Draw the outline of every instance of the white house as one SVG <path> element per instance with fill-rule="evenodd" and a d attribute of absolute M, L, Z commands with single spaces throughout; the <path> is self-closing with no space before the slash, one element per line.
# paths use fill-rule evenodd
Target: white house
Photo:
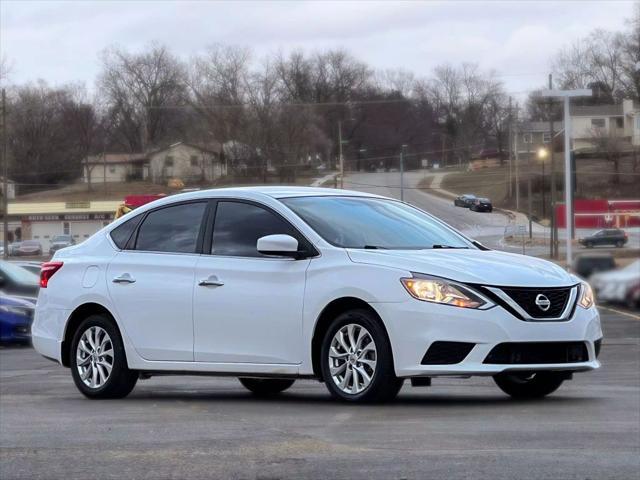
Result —
<path fill-rule="evenodd" d="M 102 154 L 89 156 L 83 161 L 83 182 L 86 183 L 92 182 L 97 184 L 107 182 L 122 182 L 134 180 L 145 180 L 148 176 L 148 158 L 146 154 L 140 153 L 106 153 Z"/>
<path fill-rule="evenodd" d="M 149 163 L 149 172 L 151 180 L 155 183 L 164 183 L 169 179 L 176 178 L 188 183 L 200 181 L 211 182 L 226 174 L 227 170 L 221 154 L 222 150 L 220 144 L 214 143 L 205 147 L 183 142 L 179 142 L 164 148 L 148 153 Z"/>
<path fill-rule="evenodd" d="M 629 150 L 634 146 L 640 146 L 640 106 L 631 100 L 624 100 L 622 104 L 610 105 L 584 106 L 571 106 L 573 148 L 577 151 L 588 151 L 594 149 L 594 139 L 605 137 L 615 138 L 619 139 L 623 148 Z"/>

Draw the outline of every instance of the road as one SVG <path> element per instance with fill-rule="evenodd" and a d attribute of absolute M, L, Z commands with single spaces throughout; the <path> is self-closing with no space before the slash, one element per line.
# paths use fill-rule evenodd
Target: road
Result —
<path fill-rule="evenodd" d="M 206 377 L 156 377 L 141 382 L 127 399 L 95 402 L 82 397 L 75 388 L 68 370 L 38 356 L 31 348 L 0 348 L 0 479 L 119 479 L 210 478 L 267 479 L 301 478 L 336 479 L 502 479 L 527 478 L 544 479 L 635 479 L 640 468 L 640 318 L 602 311 L 606 336 L 601 355 L 604 367 L 597 371 L 579 374 L 548 399 L 529 402 L 513 401 L 500 392 L 488 378 L 458 379 L 434 379 L 432 388 L 405 386 L 396 402 L 385 405 L 355 406 L 332 402 L 323 385 L 313 381 L 300 381 L 280 397 L 268 400 L 254 399 L 235 379 Z"/>
<path fill-rule="evenodd" d="M 422 171 L 405 172 L 404 179 L 405 188 L 404 200 L 430 213 L 443 220 L 466 235 L 479 241 L 491 248 L 518 253 L 522 253 L 522 246 L 515 244 L 510 245 L 503 242 L 505 227 L 514 221 L 505 214 L 495 210 L 492 214 L 474 212 L 467 209 L 453 206 L 453 200 L 425 192 L 417 187 L 421 179 L 433 177 L 433 173 Z M 400 199 L 400 175 L 398 171 L 392 172 L 358 173 L 350 173 L 345 177 L 344 188 L 382 195 Z M 640 249 L 640 235 L 633 231 L 629 236 L 630 240 L 625 249 Z M 548 246 L 538 245 L 531 247 L 527 247 L 526 253 L 532 255 L 545 255 L 548 251 Z M 547 238 L 544 227 L 534 224 L 534 231 Z M 590 251 L 615 251 L 615 248 L 598 248 Z M 526 224 L 527 220 L 521 216 L 518 224 Z M 561 239 L 565 238 L 563 229 L 558 233 Z M 564 252 L 564 241 L 560 241 L 560 250 Z M 584 232 L 580 231 L 578 235 L 586 235 L 594 231 Z M 587 249 L 578 248 L 577 253 Z M 474 192 L 457 192 L 461 194 Z"/>

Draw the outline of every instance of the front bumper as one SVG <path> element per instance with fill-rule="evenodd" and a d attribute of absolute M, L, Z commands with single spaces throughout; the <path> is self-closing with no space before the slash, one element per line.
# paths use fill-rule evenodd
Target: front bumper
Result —
<path fill-rule="evenodd" d="M 600 364 L 596 358 L 595 342 L 603 337 L 598 311 L 593 307 L 587 310 L 577 307 L 571 319 L 564 321 L 521 321 L 499 306 L 486 310 L 474 310 L 411 300 L 400 303 L 380 303 L 372 304 L 384 321 L 392 347 L 396 374 L 400 377 L 450 375 L 493 375 L 507 371 L 553 370 L 582 371 L 598 368 Z M 502 364 L 484 363 L 492 349 L 501 343 L 521 343 L 525 342 L 584 342 L 587 350 L 588 361 L 574 363 Z M 460 363 L 442 365 L 422 364 L 422 360 L 431 344 L 437 342 L 467 342 L 475 345 Z"/>

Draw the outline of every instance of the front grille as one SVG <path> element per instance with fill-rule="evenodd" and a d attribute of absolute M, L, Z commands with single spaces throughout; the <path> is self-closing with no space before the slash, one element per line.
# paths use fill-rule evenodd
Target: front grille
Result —
<path fill-rule="evenodd" d="M 484 360 L 483 364 L 543 364 L 566 363 L 578 363 L 588 361 L 588 354 L 586 346 L 584 342 L 524 342 L 520 343 L 501 343 L 493 348 Z"/>
<path fill-rule="evenodd" d="M 552 318 L 557 318 L 561 316 L 566 307 L 571 295 L 571 291 L 573 287 L 549 288 L 502 288 L 503 292 L 505 293 L 514 301 L 530 316 L 537 319 Z M 545 311 L 536 303 L 536 299 L 540 296 L 546 297 L 549 302 L 549 308 Z"/>
<path fill-rule="evenodd" d="M 424 365 L 435 365 L 456 364 L 462 362 L 473 348 L 475 345 L 474 343 L 441 341 L 437 341 L 432 343 L 423 358 L 421 364 Z"/>

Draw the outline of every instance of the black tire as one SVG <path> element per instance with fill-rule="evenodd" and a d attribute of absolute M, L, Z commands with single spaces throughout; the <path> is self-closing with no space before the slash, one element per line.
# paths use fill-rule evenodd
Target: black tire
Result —
<path fill-rule="evenodd" d="M 79 390 L 87 397 L 93 399 L 105 399 L 122 398 L 128 395 L 135 387 L 138 377 L 138 372 L 129 369 L 127 363 L 126 356 L 122 340 L 119 332 L 113 321 L 107 314 L 96 314 L 88 317 L 81 323 L 74 335 L 71 345 L 69 354 L 71 371 L 74 382 Z M 85 384 L 81 378 L 78 369 L 76 352 L 82 335 L 91 327 L 99 327 L 107 332 L 111 340 L 113 355 L 113 362 L 112 369 L 105 383 L 101 387 L 93 388 Z"/>
<path fill-rule="evenodd" d="M 594 246 L 593 242 L 587 241 L 585 244 L 586 247 L 589 248 L 593 248 Z"/>
<path fill-rule="evenodd" d="M 291 379 L 271 379 L 249 378 L 238 378 L 241 384 L 255 395 L 262 397 L 274 396 L 288 389 L 294 384 L 295 380 Z"/>
<path fill-rule="evenodd" d="M 563 374 L 556 372 L 524 372 L 522 373 L 505 373 L 499 374 L 493 377 L 496 384 L 502 391 L 514 398 L 521 399 L 532 399 L 544 397 L 552 393 L 559 388 L 566 378 Z"/>
<path fill-rule="evenodd" d="M 321 350 L 321 367 L 323 379 L 330 393 L 334 398 L 348 402 L 372 403 L 389 401 L 395 398 L 402 387 L 403 379 L 396 377 L 395 373 L 391 346 L 383 327 L 375 314 L 365 309 L 353 309 L 339 315 L 333 320 L 324 337 Z M 375 345 L 376 353 L 376 364 L 369 385 L 362 391 L 354 394 L 343 392 L 334 381 L 330 372 L 329 353 L 333 337 L 341 328 L 350 324 L 354 324 L 365 328 L 370 334 Z"/>
<path fill-rule="evenodd" d="M 616 242 L 615 246 L 618 248 L 622 248 L 624 246 L 624 242 L 621 240 L 620 240 Z"/>

